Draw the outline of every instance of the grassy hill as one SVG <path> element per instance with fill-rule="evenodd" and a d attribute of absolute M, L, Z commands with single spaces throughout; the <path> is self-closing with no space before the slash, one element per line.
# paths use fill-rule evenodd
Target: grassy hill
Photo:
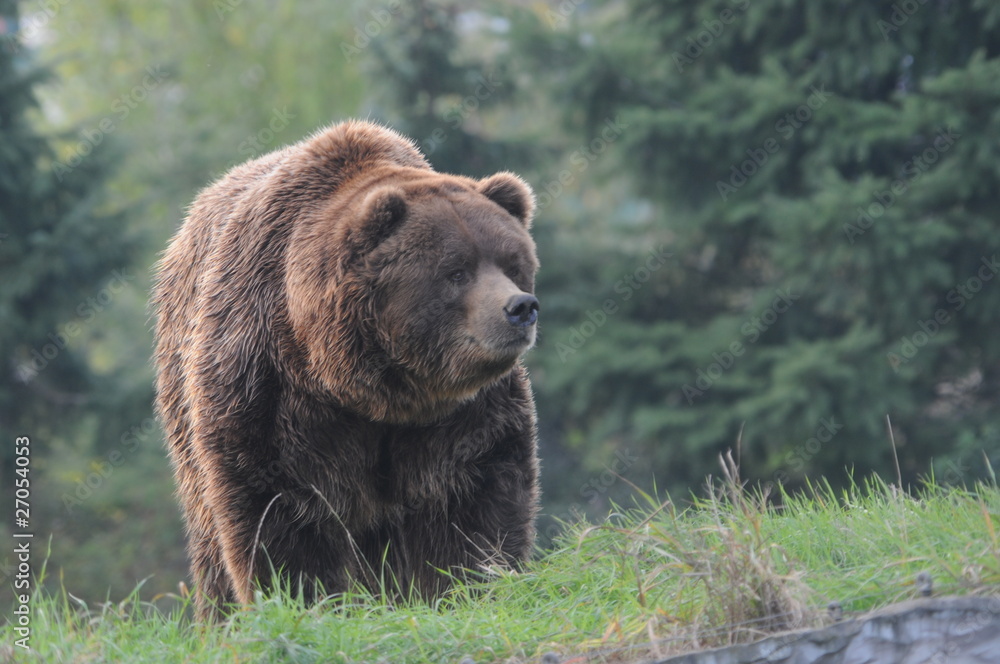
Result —
<path fill-rule="evenodd" d="M 63 579 L 64 592 L 55 596 L 38 593 L 32 598 L 31 653 L 12 645 L 17 637 L 10 623 L 1 628 L 0 662 L 378 662 L 538 662 L 550 652 L 567 662 L 623 661 L 751 640 L 784 629 L 829 623 L 835 614 L 846 617 L 928 592 L 932 583 L 934 594 L 1000 593 L 1000 548 L 995 527 L 1000 515 L 1000 491 L 995 485 L 948 489 L 930 482 L 908 494 L 874 479 L 838 494 L 822 484 L 801 495 L 771 495 L 742 487 L 731 464 L 708 496 L 683 507 L 644 496 L 645 504 L 614 513 L 601 525 L 577 524 L 569 527 L 554 550 L 545 551 L 520 574 L 493 569 L 489 583 L 464 585 L 432 606 L 420 603 L 391 607 L 376 596 L 359 593 L 307 609 L 290 594 L 259 598 L 254 608 L 239 612 L 229 623 L 208 629 L 191 624 L 184 598 L 163 596 L 151 605 L 133 600 L 90 607 L 72 598 L 72 580 Z"/>

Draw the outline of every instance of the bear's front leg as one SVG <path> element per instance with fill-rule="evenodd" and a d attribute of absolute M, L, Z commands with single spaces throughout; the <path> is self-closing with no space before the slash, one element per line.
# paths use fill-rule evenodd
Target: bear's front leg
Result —
<path fill-rule="evenodd" d="M 402 547 L 404 552 L 390 559 L 406 568 L 414 586 L 424 597 L 435 597 L 448 587 L 448 578 L 437 570 L 462 576 L 465 570 L 487 574 L 495 568 L 517 568 L 531 556 L 535 538 L 535 519 L 538 508 L 537 472 L 533 427 L 496 443 L 492 454 L 465 469 L 468 481 L 460 483 L 462 490 L 452 492 L 444 504 L 430 502 L 409 510 L 400 527 L 399 541 L 390 543 L 390 553 L 393 546 Z"/>
<path fill-rule="evenodd" d="M 313 602 L 327 595 L 344 591 L 349 583 L 347 570 L 357 555 L 346 532 L 338 534 L 339 526 L 325 522 L 304 521 L 295 496 L 288 492 L 254 492 L 240 489 L 239 482 L 217 482 L 212 488 L 224 487 L 223 491 L 214 491 L 209 500 L 217 505 L 216 520 L 226 575 L 238 601 L 245 605 L 251 603 L 256 589 L 274 590 L 276 580 L 295 595 L 301 591 L 306 602 Z"/>

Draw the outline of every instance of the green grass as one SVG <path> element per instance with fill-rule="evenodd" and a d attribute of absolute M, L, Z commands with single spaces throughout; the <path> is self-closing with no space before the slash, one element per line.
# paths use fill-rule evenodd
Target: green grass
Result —
<path fill-rule="evenodd" d="M 876 480 L 838 494 L 821 484 L 800 496 L 782 495 L 768 499 L 731 481 L 686 509 L 656 502 L 612 515 L 603 525 L 573 525 L 559 543 L 520 573 L 499 572 L 489 583 L 462 587 L 434 605 L 416 604 L 392 607 L 369 595 L 357 594 L 308 608 L 290 596 L 264 597 L 225 624 L 208 628 L 192 624 L 183 606 L 166 611 L 135 599 L 88 607 L 66 594 L 33 597 L 32 654 L 10 647 L 15 638 L 10 624 L 1 628 L 0 660 L 55 662 L 393 662 L 450 662 L 537 661 L 550 650 L 573 662 L 598 661 L 619 662 L 750 640 L 777 630 L 829 623 L 828 604 L 838 602 L 846 617 L 921 594 L 918 574 L 930 574 L 936 595 L 1000 592 L 1000 547 L 994 525 L 1000 515 L 1000 492 L 994 485 L 963 489 L 926 485 L 910 496 Z"/>

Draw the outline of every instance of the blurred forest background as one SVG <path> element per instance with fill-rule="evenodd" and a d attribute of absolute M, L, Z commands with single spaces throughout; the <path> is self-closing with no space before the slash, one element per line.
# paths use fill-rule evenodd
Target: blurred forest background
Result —
<path fill-rule="evenodd" d="M 120 599 L 144 579 L 143 596 L 174 590 L 186 574 L 181 528 L 160 432 L 152 416 L 151 334 L 146 305 L 152 267 L 198 190 L 232 166 L 350 116 L 379 119 L 416 139 L 437 170 L 479 176 L 510 168 L 532 182 L 540 200 L 535 232 L 540 254 L 541 338 L 528 358 L 540 415 L 544 492 L 543 546 L 558 529 L 555 519 L 601 518 L 640 488 L 684 500 L 716 470 L 718 453 L 738 443 L 745 478 L 797 488 L 823 477 L 836 487 L 875 472 L 896 481 L 886 416 L 890 416 L 904 484 L 933 474 L 940 483 L 969 483 L 1000 463 L 1000 50 L 1000 5 L 990 1 L 695 0 L 322 2 L 318 0 L 126 2 L 118 0 L 0 0 L 0 476 L 3 542 L 13 525 L 14 437 L 31 436 L 32 522 L 38 546 L 49 540 L 48 580 L 87 600 Z M 13 558 L 0 554 L 3 602 L 9 598 Z"/>

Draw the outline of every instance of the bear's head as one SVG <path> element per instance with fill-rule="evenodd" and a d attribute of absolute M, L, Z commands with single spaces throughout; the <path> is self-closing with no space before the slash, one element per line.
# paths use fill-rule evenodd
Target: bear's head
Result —
<path fill-rule="evenodd" d="M 295 339 L 306 357 L 304 372 L 316 389 L 342 406 L 369 419 L 394 423 L 425 423 L 443 415 L 513 369 L 523 353 L 535 343 L 539 304 L 533 293 L 538 261 L 529 231 L 535 202 L 530 187 L 514 174 L 500 173 L 479 181 L 413 168 L 394 168 L 356 183 L 304 218 L 293 233 L 286 275 L 290 320 Z"/>

